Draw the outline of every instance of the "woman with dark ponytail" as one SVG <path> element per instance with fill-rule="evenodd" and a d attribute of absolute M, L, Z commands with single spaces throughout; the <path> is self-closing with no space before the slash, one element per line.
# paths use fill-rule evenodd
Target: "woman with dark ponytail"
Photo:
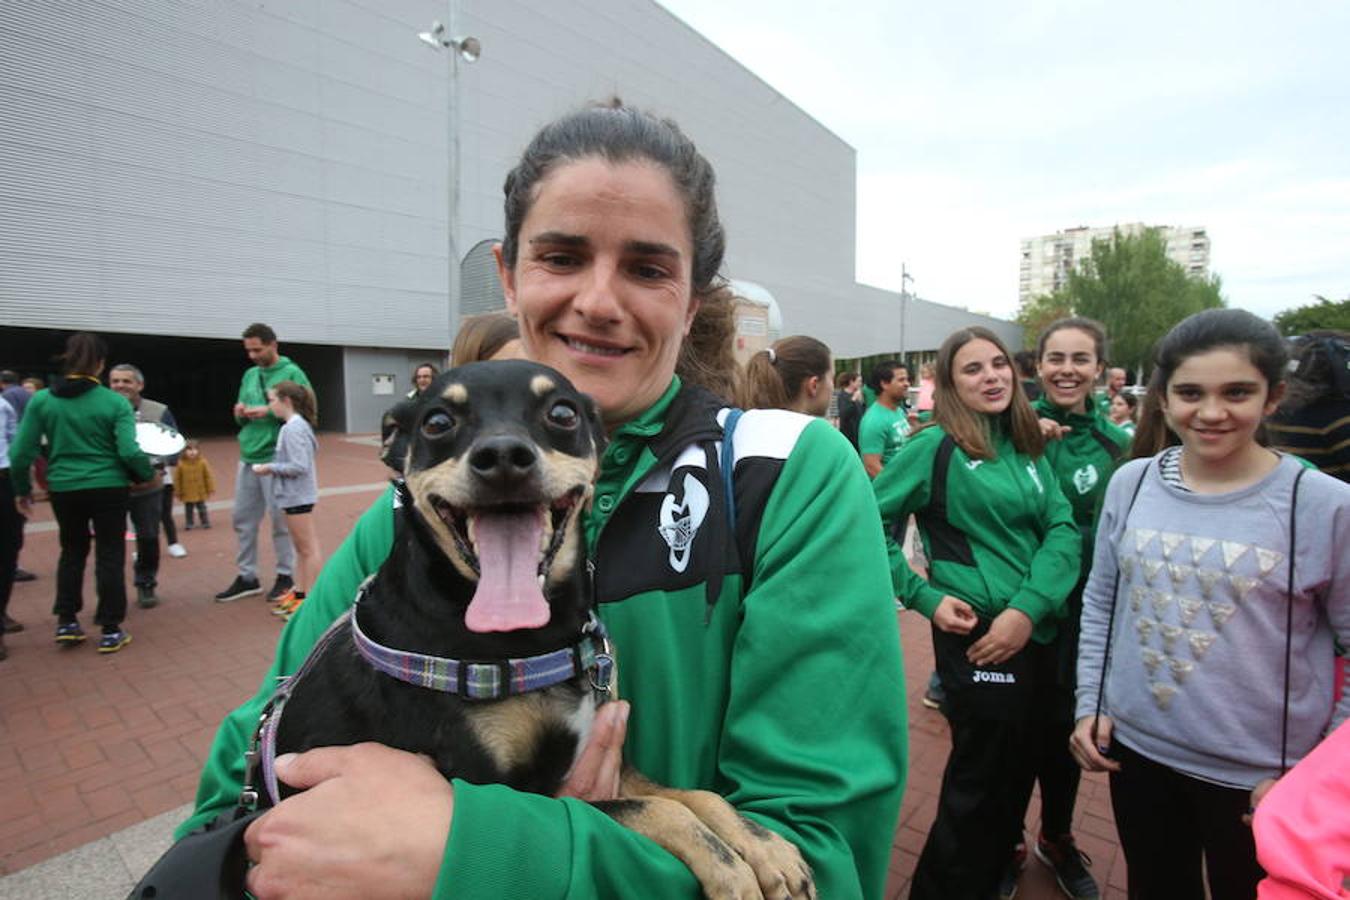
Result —
<path fill-rule="evenodd" d="M 151 481 L 156 474 L 136 442 L 134 413 L 125 398 L 100 384 L 108 352 L 105 342 L 93 333 L 73 333 L 62 356 L 64 379 L 48 390 L 38 391 L 28 405 L 11 449 L 11 475 L 20 509 L 32 508 L 28 470 L 37 457 L 42 438 L 46 438 L 51 505 L 59 527 L 61 552 L 58 567 L 54 610 L 58 619 L 55 640 L 63 646 L 76 646 L 86 639 L 77 617 L 83 605 L 82 586 L 92 530 L 95 546 L 96 622 L 103 630 L 98 652 L 115 653 L 132 640 L 121 626 L 126 610 L 124 525 L 130 484 Z"/>
<path fill-rule="evenodd" d="M 790 336 L 753 355 L 746 366 L 742 396 L 742 406 L 747 409 L 785 409 L 819 417 L 826 414 L 833 389 L 833 366 L 830 349 L 822 342 L 809 336 Z"/>

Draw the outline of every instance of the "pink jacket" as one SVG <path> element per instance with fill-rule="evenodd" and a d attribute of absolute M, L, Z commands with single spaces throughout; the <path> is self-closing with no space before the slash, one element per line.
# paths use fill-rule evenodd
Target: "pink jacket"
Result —
<path fill-rule="evenodd" d="M 1350 720 L 1345 721 L 1270 789 L 1258 808 L 1253 823 L 1258 859 L 1269 876 L 1258 885 L 1258 900 L 1339 900 L 1350 896 Z"/>

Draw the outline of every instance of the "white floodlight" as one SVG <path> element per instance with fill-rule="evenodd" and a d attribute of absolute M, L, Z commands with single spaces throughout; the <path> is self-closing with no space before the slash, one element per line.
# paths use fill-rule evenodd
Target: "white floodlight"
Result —
<path fill-rule="evenodd" d="M 466 63 L 473 63 L 480 58 L 482 49 L 480 40 L 471 36 L 455 39 L 445 37 L 445 25 L 438 21 L 434 21 L 431 30 L 417 33 L 418 38 L 429 46 L 435 49 L 450 48 L 455 50 Z"/>

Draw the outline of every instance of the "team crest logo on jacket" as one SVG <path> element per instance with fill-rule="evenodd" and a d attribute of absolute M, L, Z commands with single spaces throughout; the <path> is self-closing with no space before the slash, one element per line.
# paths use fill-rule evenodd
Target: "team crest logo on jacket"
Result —
<path fill-rule="evenodd" d="M 1094 465 L 1088 464 L 1077 470 L 1073 474 L 1073 483 L 1079 494 L 1087 494 L 1095 487 L 1099 479 L 1098 473 Z"/>
<path fill-rule="evenodd" d="M 683 476 L 682 484 L 677 490 L 673 478 L 671 489 L 664 497 L 660 508 L 658 530 L 670 549 L 669 564 L 676 573 L 683 573 L 688 566 L 691 548 L 696 534 L 708 511 L 709 497 L 706 487 L 690 473 L 686 472 Z"/>

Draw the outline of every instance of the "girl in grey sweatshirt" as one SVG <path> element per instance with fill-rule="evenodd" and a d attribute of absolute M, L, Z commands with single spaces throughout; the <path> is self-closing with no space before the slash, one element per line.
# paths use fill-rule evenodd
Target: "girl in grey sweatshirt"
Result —
<path fill-rule="evenodd" d="M 1131 896 L 1203 897 L 1202 856 L 1213 898 L 1253 897 L 1261 873 L 1245 816 L 1283 772 L 1312 750 L 1350 711 L 1350 696 L 1333 707 L 1334 649 L 1350 643 L 1350 486 L 1262 447 L 1255 438 L 1262 419 L 1278 402 L 1285 363 L 1283 342 L 1269 324 L 1241 310 L 1209 310 L 1186 319 L 1160 343 L 1154 382 L 1168 426 L 1181 443 L 1119 469 L 1106 493 L 1082 615 L 1073 752 L 1085 769 L 1110 771 L 1113 810 L 1127 862 Z"/>
<path fill-rule="evenodd" d="M 297 555 L 297 563 L 293 589 L 279 599 L 273 612 L 287 619 L 299 607 L 322 566 L 322 555 L 312 512 L 318 498 L 315 458 L 318 443 L 312 427 L 317 421 L 315 398 L 309 388 L 292 381 L 282 381 L 267 390 L 268 405 L 274 415 L 283 420 L 272 463 L 253 465 L 254 472 L 260 475 L 273 475 L 272 486 L 276 503 L 286 514 L 286 521 Z"/>

